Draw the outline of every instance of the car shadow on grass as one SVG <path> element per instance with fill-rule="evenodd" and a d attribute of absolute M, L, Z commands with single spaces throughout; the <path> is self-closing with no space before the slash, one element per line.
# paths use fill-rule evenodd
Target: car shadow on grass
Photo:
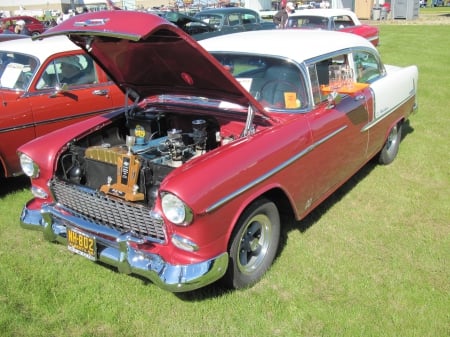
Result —
<path fill-rule="evenodd" d="M 7 195 L 30 187 L 30 178 L 26 176 L 18 176 L 20 177 L 6 178 L 8 179 L 2 178 L 0 178 L 0 199 L 6 197 Z"/>

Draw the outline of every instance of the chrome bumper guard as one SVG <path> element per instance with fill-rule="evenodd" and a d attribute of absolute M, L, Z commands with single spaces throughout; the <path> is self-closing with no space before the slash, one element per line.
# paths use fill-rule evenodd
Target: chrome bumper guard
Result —
<path fill-rule="evenodd" d="M 30 210 L 25 206 L 21 215 L 21 224 L 23 228 L 42 231 L 46 240 L 67 245 L 66 232 L 67 225 L 94 235 L 99 245 L 97 252 L 97 260 L 117 268 L 119 272 L 129 274 L 136 274 L 148 279 L 161 288 L 173 292 L 185 292 L 200 288 L 212 283 L 222 277 L 227 269 L 228 261 L 228 254 L 224 253 L 212 259 L 195 264 L 183 265 L 173 265 L 166 262 L 158 254 L 152 254 L 138 250 L 130 246 L 130 243 L 143 243 L 141 239 L 130 233 L 121 233 L 113 229 L 98 225 L 58 211 L 53 205 L 44 205 L 41 211 Z M 105 239 L 105 237 L 113 238 L 116 241 Z"/>

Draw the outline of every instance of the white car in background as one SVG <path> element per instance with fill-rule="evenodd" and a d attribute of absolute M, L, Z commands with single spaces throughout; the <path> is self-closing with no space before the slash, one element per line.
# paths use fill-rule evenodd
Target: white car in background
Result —
<path fill-rule="evenodd" d="M 287 27 L 291 28 L 306 29 L 313 29 L 338 31 L 342 32 L 351 33 L 362 36 L 371 42 L 376 47 L 379 43 L 379 31 L 378 27 L 361 23 L 355 13 L 349 10 L 343 9 L 307 9 L 303 10 L 298 10 L 289 16 Z"/>

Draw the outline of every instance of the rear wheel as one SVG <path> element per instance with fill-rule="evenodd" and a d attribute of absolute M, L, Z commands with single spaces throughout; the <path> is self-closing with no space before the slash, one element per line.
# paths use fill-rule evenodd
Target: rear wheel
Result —
<path fill-rule="evenodd" d="M 259 281 L 271 265 L 275 257 L 278 248 L 280 232 L 280 218 L 278 210 L 274 203 L 266 199 L 259 199 L 249 206 L 242 215 L 233 233 L 229 250 L 230 258 L 229 266 L 223 281 L 229 287 L 237 289 L 248 287 Z"/>
<path fill-rule="evenodd" d="M 379 160 L 378 158 L 379 163 L 383 165 L 387 165 L 391 163 L 396 157 L 398 152 L 401 139 L 402 127 L 401 121 L 391 129 L 387 139 L 379 155 Z"/>

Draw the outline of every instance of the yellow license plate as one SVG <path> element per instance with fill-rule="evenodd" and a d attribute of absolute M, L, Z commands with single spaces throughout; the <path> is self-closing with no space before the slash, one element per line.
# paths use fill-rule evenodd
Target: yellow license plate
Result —
<path fill-rule="evenodd" d="M 73 252 L 77 254 L 81 255 L 93 261 L 95 261 L 97 257 L 97 250 L 95 237 L 89 235 L 78 231 L 68 227 L 67 230 L 67 241 L 68 249 Z"/>

